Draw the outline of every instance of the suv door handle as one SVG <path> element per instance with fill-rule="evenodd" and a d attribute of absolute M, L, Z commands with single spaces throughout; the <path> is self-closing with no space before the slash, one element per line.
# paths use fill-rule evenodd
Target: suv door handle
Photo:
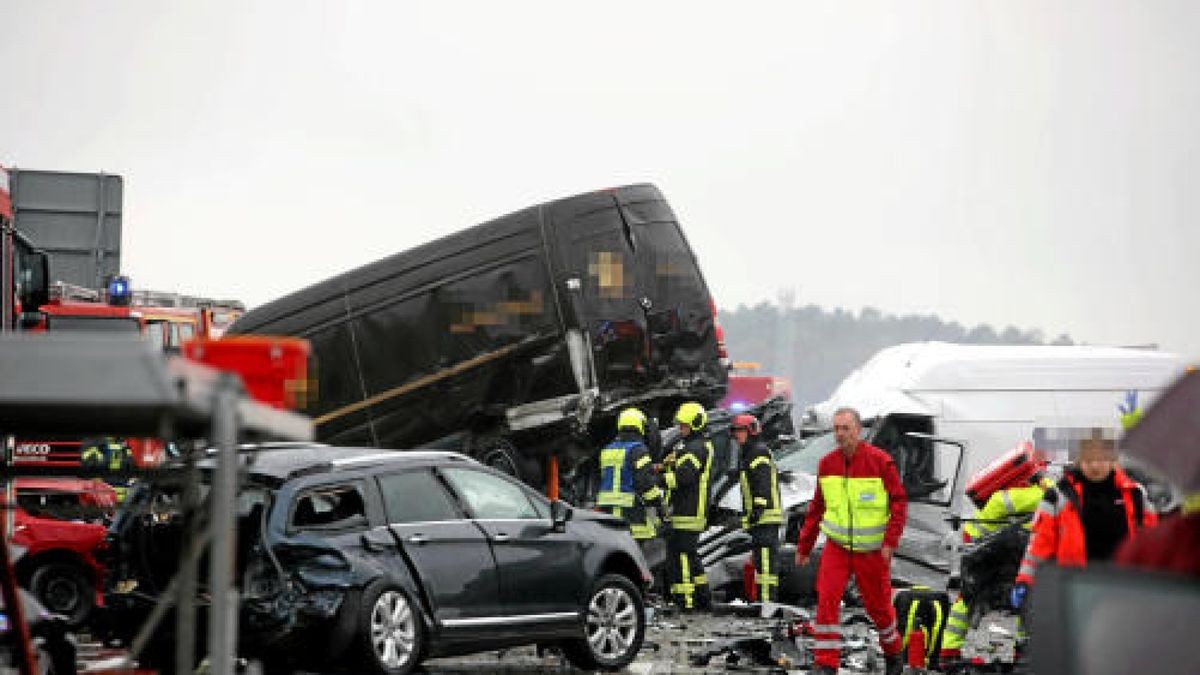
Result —
<path fill-rule="evenodd" d="M 416 534 L 410 535 L 407 539 L 408 542 L 418 545 L 423 545 L 429 541 L 428 537 L 422 534 L 418 533 Z"/>
<path fill-rule="evenodd" d="M 495 542 L 502 543 L 508 542 L 510 540 L 510 536 L 506 533 L 502 532 L 498 532 L 493 535 L 493 539 Z"/>

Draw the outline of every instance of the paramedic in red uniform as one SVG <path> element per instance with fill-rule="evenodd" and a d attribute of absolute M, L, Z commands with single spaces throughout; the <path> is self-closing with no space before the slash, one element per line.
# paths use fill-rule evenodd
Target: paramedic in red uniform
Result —
<path fill-rule="evenodd" d="M 840 624 L 840 605 L 849 575 L 854 574 L 866 610 L 878 631 L 880 644 L 886 656 L 886 675 L 897 675 L 902 672 L 901 636 L 898 632 L 890 582 L 890 563 L 905 524 L 907 501 L 894 461 L 887 453 L 861 440 L 861 421 L 856 410 L 841 407 L 833 416 L 834 432 L 838 448 L 826 455 L 819 464 L 817 487 L 798 540 L 796 558 L 797 567 L 808 563 L 819 529 L 827 536 L 817 575 L 818 610 L 814 628 L 815 674 L 835 674 L 840 664 L 841 633 Z"/>
<path fill-rule="evenodd" d="M 1060 566 L 1083 567 L 1092 562 L 1111 560 L 1121 543 L 1142 528 L 1157 525 L 1157 517 L 1141 485 L 1132 480 L 1117 464 L 1115 442 L 1096 433 L 1081 443 L 1077 465 L 1069 470 L 1053 489 L 1047 491 L 1033 521 L 1033 532 L 1012 591 L 1011 601 L 1015 610 L 1023 607 L 1039 565 L 1051 561 Z"/>

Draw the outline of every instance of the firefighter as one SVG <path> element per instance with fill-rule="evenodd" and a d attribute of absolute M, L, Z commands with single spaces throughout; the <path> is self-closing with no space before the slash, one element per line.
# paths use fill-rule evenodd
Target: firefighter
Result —
<path fill-rule="evenodd" d="M 708 419 L 704 407 L 696 402 L 685 402 L 678 409 L 674 418 L 681 435 L 669 455 L 674 457 L 665 467 L 663 477 L 670 494 L 670 528 L 667 534 L 667 560 L 669 591 L 675 603 L 686 611 L 711 608 L 711 597 L 704 568 L 698 554 L 699 537 L 707 525 L 709 486 L 713 454 L 712 445 L 703 432 Z"/>
<path fill-rule="evenodd" d="M 636 408 L 627 408 L 620 413 L 617 420 L 617 436 L 599 453 L 600 483 L 597 504 L 602 510 L 622 518 L 628 523 L 633 536 L 644 549 L 647 542 L 655 537 L 658 523 L 657 511 L 661 508 L 662 494 L 654 469 L 646 437 L 648 422 L 646 415 Z"/>
<path fill-rule="evenodd" d="M 128 471 L 134 468 L 132 452 L 124 442 L 112 437 L 85 439 L 81 444 L 81 466 L 85 468 L 116 473 Z M 128 491 L 129 477 L 117 475 L 107 477 L 106 482 L 114 488 L 119 503 L 123 502 Z"/>
<path fill-rule="evenodd" d="M 740 414 L 733 417 L 730 432 L 741 448 L 739 472 L 741 493 L 743 498 L 743 527 L 751 537 L 758 600 L 764 602 L 776 601 L 778 597 L 778 568 L 779 528 L 783 521 L 779 492 L 777 471 L 772 454 L 760 437 L 761 424 L 753 415 Z"/>
<path fill-rule="evenodd" d="M 904 526 L 907 509 L 907 498 L 893 460 L 887 453 L 861 440 L 861 420 L 856 410 L 842 407 L 833 416 L 834 434 L 838 447 L 820 460 L 818 471 L 818 484 L 797 543 L 796 566 L 801 567 L 808 563 L 819 529 L 827 538 L 817 574 L 818 612 L 813 628 L 815 668 L 812 673 L 830 675 L 838 671 L 841 645 L 840 606 L 848 578 L 853 572 L 867 612 L 877 629 L 879 641 L 885 656 L 886 675 L 898 675 L 903 671 L 902 638 L 897 626 L 890 581 L 890 563 Z"/>
<path fill-rule="evenodd" d="M 1090 562 L 1110 560 L 1120 544 L 1140 528 L 1156 525 L 1157 517 L 1146 497 L 1144 489 L 1117 466 L 1116 444 L 1096 431 L 1081 443 L 1078 461 L 1052 489 L 1047 490 L 1033 521 L 1033 531 L 1011 595 L 1014 610 L 1022 607 L 1032 585 L 1037 566 L 1048 561 L 1064 566 L 1084 567 Z"/>
<path fill-rule="evenodd" d="M 1033 515 L 1048 489 L 1053 488 L 1054 482 L 1045 473 L 1048 463 L 1043 457 L 1039 463 L 1040 468 L 1030 477 L 1028 485 L 1002 489 L 992 494 L 982 509 L 977 512 L 974 519 L 964 526 L 963 543 L 970 543 L 996 531 L 1010 522 L 1022 522 L 1025 529 L 1030 529 Z M 943 660 L 959 658 L 969 626 L 970 607 L 960 595 L 951 607 L 939 654 Z"/>

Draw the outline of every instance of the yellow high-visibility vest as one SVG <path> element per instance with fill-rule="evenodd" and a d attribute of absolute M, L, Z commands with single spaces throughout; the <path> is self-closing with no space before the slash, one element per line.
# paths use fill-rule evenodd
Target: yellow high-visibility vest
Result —
<path fill-rule="evenodd" d="M 822 476 L 819 481 L 825 504 L 825 512 L 819 528 L 829 539 L 853 551 L 873 551 L 881 548 L 890 514 L 888 496 L 881 477 Z"/>

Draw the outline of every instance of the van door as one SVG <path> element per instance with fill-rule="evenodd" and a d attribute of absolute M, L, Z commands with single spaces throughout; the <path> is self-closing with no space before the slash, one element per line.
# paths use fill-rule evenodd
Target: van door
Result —
<path fill-rule="evenodd" d="M 574 319 L 568 318 L 568 324 L 575 323 L 590 340 L 597 383 L 603 390 L 636 385 L 645 379 L 648 367 L 645 313 L 638 301 L 637 271 L 632 241 L 612 194 L 594 193 L 555 203 L 550 214 L 552 238 L 556 252 L 556 263 L 565 279 L 565 305 Z"/>
<path fill-rule="evenodd" d="M 550 213 L 551 231 L 549 238 L 556 250 L 555 261 L 565 282 L 567 303 L 580 327 L 585 329 L 591 341 L 601 387 L 661 385 L 666 379 L 699 380 L 723 387 L 726 375 L 719 358 L 712 300 L 674 214 L 658 190 L 652 186 L 642 185 L 589 194 L 555 203 Z"/>

